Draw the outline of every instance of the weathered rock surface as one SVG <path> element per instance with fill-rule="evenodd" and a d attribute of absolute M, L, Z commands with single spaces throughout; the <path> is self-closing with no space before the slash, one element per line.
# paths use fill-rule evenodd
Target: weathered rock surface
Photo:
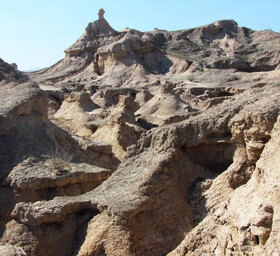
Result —
<path fill-rule="evenodd" d="M 10 246 L 0 246 L 0 251 L 1 255 L 10 256 L 25 256 L 26 254 L 22 249 L 22 248 Z"/>
<path fill-rule="evenodd" d="M 74 163 L 68 162 L 72 159 L 60 159 L 58 155 L 51 159 L 35 159 L 29 158 L 21 163 L 12 170 L 7 178 L 7 182 L 14 191 L 16 202 L 32 202 L 40 200 L 49 200 L 59 195 L 72 196 L 82 194 L 92 190 L 113 174 L 111 170 L 89 165 L 84 163 Z"/>
<path fill-rule="evenodd" d="M 90 95 L 85 92 L 80 93 L 76 92 L 72 92 L 69 97 L 64 100 L 61 106 L 55 114 L 54 117 L 58 119 L 64 123 L 68 128 L 75 135 L 83 137 L 89 137 L 91 134 L 91 130 L 87 127 L 85 125 L 89 120 L 90 111 L 91 112 L 98 108 L 90 99 Z"/>
<path fill-rule="evenodd" d="M 108 41 L 108 40 L 112 40 L 115 36 L 119 35 L 119 33 L 113 29 L 105 19 L 104 17 L 104 13 L 105 13 L 103 9 L 100 9 L 99 16 L 99 20 L 89 23 L 83 35 L 78 39 L 76 43 L 67 49 L 65 51 L 67 57 L 76 56 L 78 56 L 85 51 L 90 52 L 94 54 L 99 47 L 103 45 L 102 44 L 106 43 L 107 45 Z"/>
<path fill-rule="evenodd" d="M 17 64 L 13 64 L 9 65 L 9 64 L 5 62 L 0 58 L 0 86 L 10 83 L 20 83 L 28 81 L 28 77 L 21 72 L 17 70 L 16 65 Z"/>
<path fill-rule="evenodd" d="M 205 219 L 187 235 L 178 248 L 168 255 L 200 255 L 210 253 L 209 255 L 277 255 L 280 253 L 279 246 L 279 235 L 277 230 L 279 230 L 279 164 L 278 166 L 279 153 L 277 149 L 279 146 L 279 117 L 271 134 L 272 137 L 266 145 L 262 154 L 257 163 L 251 178 L 246 184 L 232 191 L 222 200 L 214 206 L 212 200 L 211 192 L 206 192 L 204 195 L 207 201 L 206 206 L 209 213 Z M 230 183 L 228 175 L 221 175 L 219 182 Z M 213 186 L 217 189 L 221 190 L 221 184 L 215 186 L 215 180 Z M 210 187 L 210 191 L 215 189 Z"/>
<path fill-rule="evenodd" d="M 128 28 L 121 32 L 114 31 L 104 18 L 104 9 L 99 9 L 99 20 L 89 24 L 85 32 L 77 42 L 65 51 L 67 57 L 51 67 L 29 74 L 30 79 L 38 83 L 0 86 L 0 159 L 1 177 L 0 198 L 1 252 L 11 255 L 53 256 L 126 255 L 148 256 L 153 255 L 279 255 L 279 220 L 280 216 L 279 155 L 280 103 L 279 34 L 271 31 L 256 31 L 240 27 L 232 20 L 218 21 L 203 27 L 171 32 L 157 29 L 145 33 Z"/>
<path fill-rule="evenodd" d="M 83 171 L 73 171 L 80 168 L 76 165 L 69 163 L 69 161 L 84 162 L 115 170 L 118 164 L 111 152 L 111 148 L 107 149 L 106 154 L 99 150 L 88 150 L 88 147 L 82 148 L 77 141 L 72 138 L 69 134 L 56 126 L 49 121 L 47 116 L 48 112 L 48 99 L 47 94 L 43 91 L 34 83 L 26 83 L 17 85 L 7 85 L 0 87 L 1 100 L 0 107 L 0 140 L 1 144 L 0 151 L 0 177 L 1 187 L 0 200 L 1 204 L 0 221 L 1 231 L 3 231 L 4 227 L 17 200 L 38 200 L 36 193 L 30 195 L 31 191 L 37 191 L 39 195 L 40 200 L 55 196 L 58 184 L 59 182 L 63 186 L 75 183 L 77 188 L 65 188 L 65 194 L 74 189 L 74 194 L 86 192 L 99 184 L 110 175 L 111 171 L 95 168 L 91 168 L 87 165 L 82 166 Z M 49 160 L 40 162 L 34 165 L 23 160 L 29 157 L 40 158 L 45 155 Z M 40 168 L 45 176 L 43 184 L 40 176 Z M 21 171 L 27 172 L 26 176 L 16 178 L 18 174 L 20 176 Z M 43 166 L 48 163 L 55 166 L 51 169 Z M 26 178 L 28 179 L 29 175 L 31 180 L 25 182 L 28 184 L 23 185 Z M 52 171 L 58 169 L 57 174 L 52 175 Z M 57 176 L 64 177 L 61 182 Z M 88 184 L 80 185 L 87 180 Z M 49 172 L 49 180 L 47 177 L 47 169 Z M 66 173 L 63 172 L 65 166 L 69 166 L 65 169 Z M 86 170 L 93 170 L 92 174 Z M 15 167 L 14 172 L 10 171 Z M 8 179 L 6 177 L 11 173 Z M 20 191 L 26 189 L 26 192 Z M 50 190 L 53 190 L 53 196 Z"/>

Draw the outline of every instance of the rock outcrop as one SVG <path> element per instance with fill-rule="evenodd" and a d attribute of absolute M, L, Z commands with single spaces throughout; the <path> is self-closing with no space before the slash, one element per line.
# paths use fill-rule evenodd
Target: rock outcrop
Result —
<path fill-rule="evenodd" d="M 82 193 L 96 186 L 105 179 L 109 177 L 112 171 L 116 169 L 118 162 L 112 154 L 111 147 L 106 151 L 98 149 L 98 146 L 90 147 L 94 150 L 89 150 L 90 146 L 82 147 L 65 131 L 51 123 L 48 119 L 48 95 L 43 91 L 34 83 L 25 83 L 17 85 L 7 85 L 0 87 L 1 92 L 0 121 L 0 139 L 1 143 L 0 154 L 0 164 L 1 170 L 0 177 L 1 185 L 0 189 L 1 211 L 0 219 L 1 231 L 3 231 L 5 224 L 9 218 L 15 203 L 21 200 L 26 201 L 28 197 L 32 201 L 39 198 L 41 199 L 51 196 L 51 190 L 71 191 L 70 185 L 77 186 L 76 190 Z M 111 169 L 105 174 L 103 169 L 96 169 L 85 166 L 81 167 L 84 171 L 73 171 L 80 166 L 69 163 L 71 161 L 80 162 L 84 162 L 102 167 Z M 31 162 L 23 160 L 30 157 L 35 158 Z M 29 172 L 23 177 L 15 177 L 18 175 L 24 175 L 20 172 Z M 42 156 L 52 160 L 43 161 Z M 23 186 L 25 177 L 29 180 Z M 40 179 L 40 167 L 43 177 Z M 43 195 L 37 197 L 36 192 Z M 89 174 L 92 168 L 93 174 Z M 101 173 L 95 175 L 94 172 Z M 30 195 L 31 190 L 34 192 Z M 16 171 L 12 171 L 15 167 Z"/>
<path fill-rule="evenodd" d="M 26 82 L 28 81 L 28 77 L 18 70 L 16 64 L 13 64 L 9 65 L 9 64 L 5 62 L 0 58 L 0 86 L 10 83 L 15 83 L 13 84 L 19 83 Z"/>
<path fill-rule="evenodd" d="M 105 43 L 107 44 L 109 39 L 110 40 L 114 40 L 114 37 L 118 35 L 119 33 L 112 28 L 109 24 L 104 17 L 105 10 L 101 9 L 100 9 L 98 13 L 99 17 L 99 20 L 89 23 L 83 35 L 78 39 L 76 43 L 67 49 L 65 50 L 66 56 L 66 58 L 69 58 L 73 56 L 78 56 L 82 54 L 84 52 L 95 53 L 97 49 Z"/>
<path fill-rule="evenodd" d="M 253 255 L 279 255 L 279 236 L 278 232 L 279 226 L 279 187 L 278 183 L 279 179 L 279 168 L 277 163 L 279 140 L 279 117 L 276 123 L 275 123 L 271 134 L 271 138 L 265 147 L 261 146 L 264 149 L 253 170 L 252 175 L 248 182 L 234 190 L 230 191 L 227 195 L 223 194 L 223 199 L 213 204 L 214 198 L 218 195 L 217 191 L 222 192 L 222 183 L 232 183 L 235 178 L 225 174 L 220 175 L 219 180 L 213 182 L 208 190 L 203 192 L 201 196 L 206 199 L 206 208 L 209 213 L 185 238 L 178 247 L 173 252 L 167 255 L 199 255 L 210 252 L 214 255 L 238 255 L 242 254 Z"/>
<path fill-rule="evenodd" d="M 77 42 L 65 51 L 65 58 L 50 68 L 28 74 L 30 82 L 21 84 L 9 83 L 7 76 L 1 83 L 9 85 L 0 86 L 0 183 L 0 232 L 1 238 L 0 254 L 7 255 L 49 256 L 128 255 L 142 256 L 159 255 L 263 255 L 272 256 L 280 254 L 279 233 L 280 203 L 279 169 L 280 103 L 279 34 L 271 31 L 256 31 L 238 26 L 235 21 L 229 20 L 218 21 L 202 27 L 172 32 L 157 29 L 145 33 L 128 28 L 120 32 L 115 31 L 104 18 L 104 9 L 99 9 L 99 20 L 89 24 L 85 32 Z"/>

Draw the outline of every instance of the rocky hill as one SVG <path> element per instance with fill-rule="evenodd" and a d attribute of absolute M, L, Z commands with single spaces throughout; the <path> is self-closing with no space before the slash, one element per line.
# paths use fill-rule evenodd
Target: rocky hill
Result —
<path fill-rule="evenodd" d="M 24 75 L 6 63 L 0 63 L 0 240 L 0 255 L 60 256 L 119 255 L 151 256 L 166 255 L 260 255 L 280 255 L 279 223 L 280 219 L 280 171 L 279 167 L 280 123 L 280 34 L 269 30 L 257 31 L 242 27 L 232 20 L 222 20 L 202 27 L 171 32 L 157 29 L 149 32 L 142 32 L 128 28 L 122 31 L 115 31 L 104 18 L 104 12 L 103 8 L 98 13 L 99 19 L 89 24 L 81 37 L 65 51 L 65 58 L 48 68 Z"/>

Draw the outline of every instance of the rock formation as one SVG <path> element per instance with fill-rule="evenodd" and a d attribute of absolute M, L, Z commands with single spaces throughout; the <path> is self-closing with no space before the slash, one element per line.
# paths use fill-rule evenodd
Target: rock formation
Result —
<path fill-rule="evenodd" d="M 28 81 L 28 77 L 21 72 L 17 70 L 17 65 L 14 63 L 10 65 L 9 64 L 5 62 L 0 58 L 0 86 L 10 83 L 20 83 Z"/>
<path fill-rule="evenodd" d="M 101 9 L 98 11 L 99 20 L 93 22 L 88 25 L 83 35 L 78 39 L 76 43 L 66 50 L 65 49 L 66 57 L 66 58 L 70 58 L 72 56 L 78 56 L 82 54 L 84 51 L 89 52 L 94 54 L 99 47 L 103 44 L 108 44 L 107 40 L 109 40 L 118 34 L 118 32 L 113 29 L 109 24 L 104 17 L 105 10 Z"/>
<path fill-rule="evenodd" d="M 268 255 L 280 255 L 279 232 L 280 204 L 279 138 L 280 124 L 280 51 L 277 47 L 280 41 L 280 34 L 270 31 L 256 31 L 241 27 L 233 20 L 222 20 L 202 27 L 171 32 L 157 29 L 145 33 L 128 28 L 120 32 L 115 31 L 104 18 L 104 9 L 98 11 L 99 19 L 89 25 L 77 42 L 65 51 L 65 58 L 49 68 L 24 75 L 3 61 L 0 91 L 0 206 L 0 254 L 7 255 L 49 256 L 128 255 L 142 256 L 159 255 Z"/>

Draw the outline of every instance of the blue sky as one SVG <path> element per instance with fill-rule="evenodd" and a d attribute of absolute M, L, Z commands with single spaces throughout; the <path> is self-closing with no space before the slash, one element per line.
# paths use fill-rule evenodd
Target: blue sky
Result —
<path fill-rule="evenodd" d="M 21 70 L 27 70 L 39 67 L 43 68 L 53 64 L 64 57 L 64 50 L 74 43 L 83 32 L 88 23 L 97 19 L 97 12 L 100 7 L 105 9 L 105 17 L 112 27 L 119 31 L 127 27 L 145 31 L 153 30 L 155 27 L 168 30 L 174 30 L 190 28 L 205 25 L 220 19 L 234 19 L 239 25 L 251 28 L 256 30 L 269 29 L 280 32 L 280 0 L 236 0 L 232 1 L 216 0 L 175 0 L 171 1 L 165 0 L 63 0 L 0 0 L 0 58 L 9 63 L 16 62 Z"/>

